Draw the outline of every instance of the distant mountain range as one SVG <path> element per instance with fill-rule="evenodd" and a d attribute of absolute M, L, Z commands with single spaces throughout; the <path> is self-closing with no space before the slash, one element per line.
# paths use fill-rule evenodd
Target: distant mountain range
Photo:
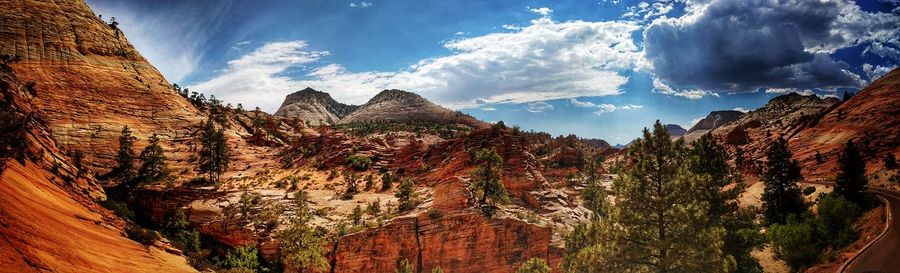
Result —
<path fill-rule="evenodd" d="M 400 90 L 385 90 L 379 93 L 363 105 L 348 105 L 336 101 L 327 93 L 318 91 L 311 88 L 307 88 L 288 95 L 274 115 L 289 118 L 297 118 L 308 122 L 313 125 L 332 125 L 359 122 L 382 121 L 422 121 L 439 123 L 460 124 L 475 128 L 488 127 L 488 123 L 476 119 L 466 114 L 441 107 L 414 93 Z"/>

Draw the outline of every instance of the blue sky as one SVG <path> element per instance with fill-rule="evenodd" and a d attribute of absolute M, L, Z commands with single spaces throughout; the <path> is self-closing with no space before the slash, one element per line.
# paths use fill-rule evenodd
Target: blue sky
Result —
<path fill-rule="evenodd" d="M 893 0 L 848 1 L 684 0 L 651 2 L 622 0 L 578 1 L 440 1 L 406 0 L 381 1 L 287 0 L 255 1 L 87 0 L 88 4 L 106 19 L 115 16 L 129 39 L 170 81 L 251 109 L 254 105 L 273 113 L 287 94 L 308 86 L 331 93 L 336 100 L 360 105 L 382 89 L 395 88 L 416 92 L 441 105 L 466 112 L 488 122 L 501 120 L 527 129 L 605 139 L 612 143 L 626 143 L 640 134 L 640 130 L 658 119 L 688 127 L 712 110 L 758 108 L 775 96 L 788 92 L 832 96 L 855 90 L 900 64 L 900 2 Z"/>

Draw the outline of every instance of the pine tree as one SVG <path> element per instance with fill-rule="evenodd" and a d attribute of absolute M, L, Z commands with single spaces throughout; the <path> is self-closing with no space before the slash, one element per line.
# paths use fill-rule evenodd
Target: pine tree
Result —
<path fill-rule="evenodd" d="M 352 211 L 352 212 L 349 217 L 353 224 L 354 225 L 358 225 L 360 224 L 362 219 L 363 213 L 362 209 L 360 205 L 357 205 Z"/>
<path fill-rule="evenodd" d="M 616 203 L 607 220 L 594 222 L 577 227 L 567 238 L 565 269 L 569 272 L 718 272 L 727 268 L 722 250 L 724 229 L 720 227 L 708 227 L 706 203 L 699 201 L 692 187 L 697 181 L 708 180 L 708 175 L 697 175 L 691 169 L 690 158 L 682 140 L 673 142 L 664 125 L 657 121 L 652 133 L 645 128 L 642 138 L 635 140 L 627 153 L 631 161 L 630 168 L 622 172 L 614 184 Z"/>
<path fill-rule="evenodd" d="M 142 164 L 138 172 L 136 179 L 141 182 L 156 181 L 168 175 L 168 171 L 164 149 L 160 145 L 158 136 L 154 133 L 148 140 L 149 145 L 145 147 L 140 154 L 140 157 Z"/>
<path fill-rule="evenodd" d="M 600 174 L 599 167 L 603 159 L 598 157 L 586 162 L 586 186 L 582 193 L 583 206 L 593 212 L 592 218 L 596 220 L 606 216 L 606 209 L 607 205 L 606 200 L 606 189 L 600 182 Z"/>
<path fill-rule="evenodd" d="M 405 211 L 414 208 L 416 200 L 415 186 L 412 181 L 412 180 L 407 178 L 402 180 L 399 186 L 398 190 L 395 194 L 395 197 L 398 198 L 398 211 Z"/>
<path fill-rule="evenodd" d="M 474 154 L 474 163 L 480 166 L 473 172 L 474 179 L 472 186 L 485 215 L 491 218 L 498 204 L 509 202 L 508 194 L 502 182 L 501 171 L 502 173 L 502 159 L 498 153 L 493 149 L 481 149 Z"/>
<path fill-rule="evenodd" d="M 783 138 L 779 137 L 770 146 L 767 151 L 767 168 L 763 180 L 765 188 L 762 198 L 764 213 L 767 220 L 771 223 L 785 223 L 789 214 L 802 212 L 805 209 L 797 182 L 802 179 L 799 166 L 796 160 L 793 160 L 791 152 L 787 149 L 787 141 Z"/>
<path fill-rule="evenodd" d="M 213 183 L 218 183 L 221 175 L 228 167 L 230 160 L 226 137 L 223 129 L 217 129 L 214 124 L 212 119 L 207 119 L 201 132 L 201 148 L 199 152 L 199 168 L 201 173 L 205 173 L 209 181 Z"/>
<path fill-rule="evenodd" d="M 126 124 L 122 130 L 119 139 L 119 149 L 117 155 L 117 165 L 110 174 L 115 177 L 118 177 L 125 181 L 130 181 L 134 176 L 135 172 L 133 164 L 135 158 L 133 145 L 135 137 L 132 136 L 132 132 Z"/>
<path fill-rule="evenodd" d="M 311 215 L 307 213 L 299 213 L 291 217 L 288 227 L 278 232 L 277 237 L 280 243 L 282 260 L 286 267 L 297 272 L 321 272 L 326 270 L 329 266 L 328 259 L 325 257 L 327 249 L 324 248 L 324 232 L 309 225 Z"/>
<path fill-rule="evenodd" d="M 861 194 L 867 184 L 867 180 L 865 172 L 865 163 L 859 150 L 855 144 L 850 139 L 846 144 L 838 160 L 840 166 L 840 170 L 835 181 L 835 185 L 834 192 L 845 197 L 848 200 L 858 203 L 861 199 Z"/>

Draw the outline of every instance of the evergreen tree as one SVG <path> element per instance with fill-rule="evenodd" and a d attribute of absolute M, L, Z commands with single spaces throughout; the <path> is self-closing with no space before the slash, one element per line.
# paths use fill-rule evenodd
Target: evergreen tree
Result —
<path fill-rule="evenodd" d="M 168 175 L 168 170 L 164 153 L 164 149 L 160 145 L 158 136 L 154 133 L 148 140 L 148 146 L 146 146 L 140 154 L 140 157 L 142 164 L 139 170 L 136 179 L 142 182 L 156 181 Z"/>
<path fill-rule="evenodd" d="M 403 211 L 411 209 L 415 207 L 415 198 L 416 200 L 415 186 L 412 181 L 412 180 L 407 178 L 402 180 L 399 186 L 398 190 L 395 194 L 395 197 L 398 198 L 398 210 Z"/>
<path fill-rule="evenodd" d="M 885 158 L 884 160 L 884 164 L 885 168 L 889 170 L 893 170 L 898 168 L 898 163 L 896 158 L 893 153 L 888 153 Z"/>
<path fill-rule="evenodd" d="M 217 129 L 214 124 L 212 119 L 207 119 L 201 132 L 201 148 L 199 152 L 199 168 L 200 172 L 206 174 L 209 181 L 214 183 L 218 183 L 221 175 L 228 167 L 230 160 L 226 137 L 223 129 Z"/>
<path fill-rule="evenodd" d="M 645 128 L 642 138 L 635 140 L 627 153 L 632 163 L 629 169 L 623 171 L 613 185 L 616 196 L 616 205 L 611 211 L 608 219 L 577 227 L 567 238 L 565 270 L 569 272 L 721 272 L 728 267 L 722 251 L 724 230 L 720 227 L 709 227 L 707 218 L 708 206 L 699 200 L 692 187 L 698 181 L 709 180 L 708 175 L 697 175 L 691 169 L 692 165 L 686 148 L 681 140 L 673 142 L 664 125 L 657 121 L 652 133 Z"/>
<path fill-rule="evenodd" d="M 505 203 L 509 201 L 508 195 L 502 181 L 501 173 L 502 171 L 502 159 L 498 153 L 493 149 L 481 149 L 474 154 L 474 163 L 479 166 L 473 173 L 474 176 L 472 186 L 484 213 L 488 217 L 492 216 L 498 204 Z"/>
<path fill-rule="evenodd" d="M 586 164 L 586 186 L 582 193 L 583 205 L 593 213 L 592 217 L 596 220 L 606 216 L 606 209 L 607 205 L 606 200 L 606 189 L 600 182 L 600 170 L 599 172 L 600 163 L 604 160 L 599 157 L 589 160 Z"/>
<path fill-rule="evenodd" d="M 135 158 L 134 151 L 134 143 L 135 137 L 132 136 L 132 132 L 126 124 L 122 130 L 119 139 L 119 149 L 117 153 L 117 167 L 115 167 L 111 173 L 112 176 L 121 178 L 125 181 L 130 181 L 134 176 L 135 172 L 133 164 Z"/>
<path fill-rule="evenodd" d="M 288 228 L 281 230 L 277 234 L 280 243 L 282 260 L 285 266 L 295 272 L 321 272 L 327 269 L 329 266 L 328 260 L 325 255 L 327 250 L 324 246 L 324 235 L 322 230 L 313 227 L 308 224 L 312 216 L 307 213 L 299 213 L 291 217 Z"/>
<path fill-rule="evenodd" d="M 867 184 L 867 180 L 865 172 L 865 163 L 859 150 L 855 144 L 850 139 L 846 144 L 841 155 L 839 157 L 838 162 L 840 166 L 840 170 L 835 181 L 834 192 L 845 197 L 848 200 L 855 202 L 861 201 L 861 194 Z"/>
<path fill-rule="evenodd" d="M 771 223 L 785 223 L 789 214 L 803 212 L 805 208 L 801 197 L 801 193 L 797 182 L 802 179 L 799 166 L 796 160 L 792 160 L 792 153 L 788 150 L 786 140 L 780 137 L 770 145 L 767 151 L 767 168 L 763 180 L 765 188 L 762 198 L 764 213 L 767 220 Z"/>
<path fill-rule="evenodd" d="M 531 258 L 521 265 L 516 271 L 516 273 L 550 273 L 552 268 L 547 264 L 545 260 L 538 258 Z"/>
<path fill-rule="evenodd" d="M 356 205 L 356 206 L 352 211 L 350 215 L 350 220 L 352 221 L 353 225 L 358 225 L 360 224 L 362 219 L 363 213 L 362 209 L 360 205 Z"/>

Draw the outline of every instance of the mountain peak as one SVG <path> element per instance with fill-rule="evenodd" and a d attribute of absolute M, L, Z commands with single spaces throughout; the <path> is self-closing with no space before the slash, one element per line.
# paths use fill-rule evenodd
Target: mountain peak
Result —
<path fill-rule="evenodd" d="M 340 119 L 348 115 L 358 108 L 358 106 L 340 103 L 333 99 L 329 93 L 320 91 L 308 87 L 285 96 L 285 100 L 276 112 L 275 115 L 291 118 L 298 118 L 316 124 L 331 124 L 338 123 Z"/>
<path fill-rule="evenodd" d="M 378 103 L 391 100 L 406 101 L 428 101 L 417 94 L 410 92 L 402 90 L 396 89 L 388 89 L 380 92 L 366 103 L 371 104 Z"/>

